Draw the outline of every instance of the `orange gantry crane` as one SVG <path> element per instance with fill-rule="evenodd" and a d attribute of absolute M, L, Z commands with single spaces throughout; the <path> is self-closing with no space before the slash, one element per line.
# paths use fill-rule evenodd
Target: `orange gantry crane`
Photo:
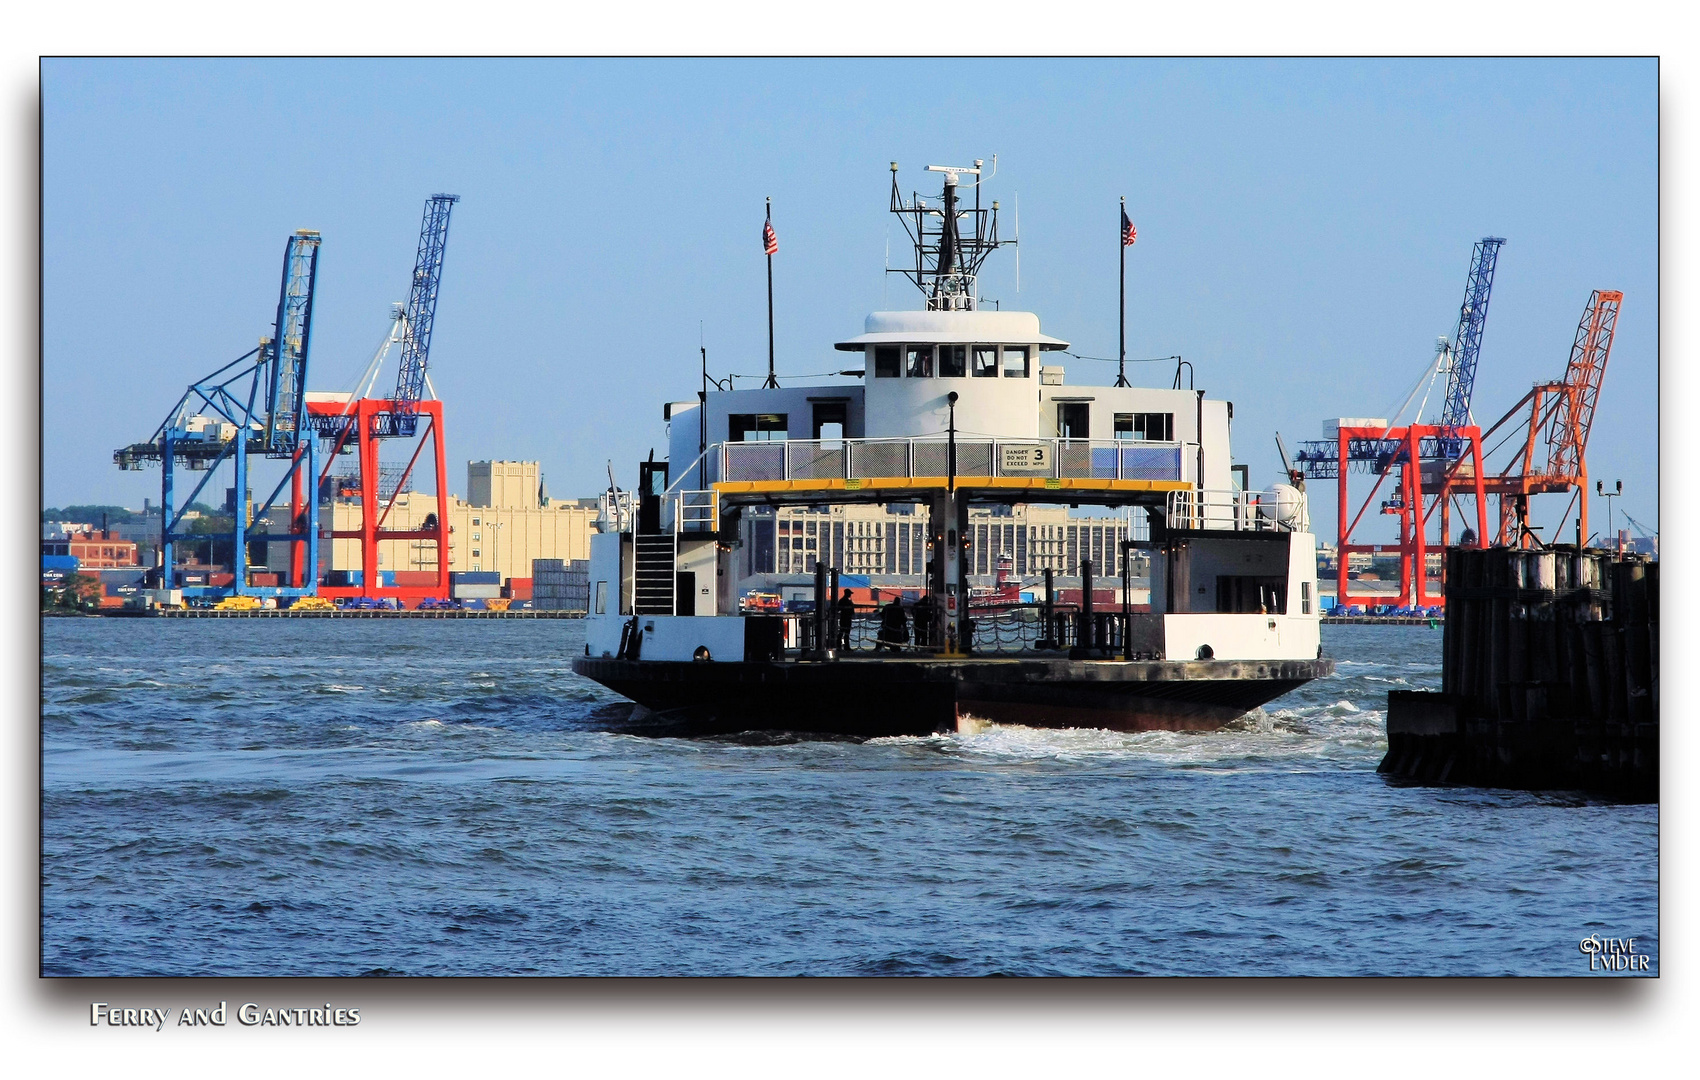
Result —
<path fill-rule="evenodd" d="M 1497 497 L 1499 513 L 1498 546 L 1530 547 L 1540 542 L 1528 524 L 1528 499 L 1535 494 L 1573 492 L 1572 503 L 1579 503 L 1577 529 L 1578 546 L 1589 537 L 1586 448 L 1611 349 L 1623 294 L 1614 290 L 1593 290 L 1577 328 L 1569 363 L 1562 381 L 1538 383 L 1497 422 L 1481 434 L 1484 440 L 1516 418 L 1527 415 L 1527 427 L 1521 451 L 1499 474 L 1480 484 L 1455 466 L 1444 478 L 1445 503 L 1456 495 L 1475 494 L 1482 490 Z M 1546 462 L 1537 468 L 1537 445 L 1545 442 Z"/>

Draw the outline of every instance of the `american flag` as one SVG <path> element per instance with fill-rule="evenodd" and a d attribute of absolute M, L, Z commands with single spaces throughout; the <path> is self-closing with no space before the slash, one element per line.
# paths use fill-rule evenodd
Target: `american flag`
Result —
<path fill-rule="evenodd" d="M 764 224 L 763 239 L 765 254 L 771 256 L 777 252 L 778 246 L 776 233 L 770 221 Z"/>
<path fill-rule="evenodd" d="M 1124 246 L 1132 246 L 1137 240 L 1137 230 L 1123 208 L 1121 214 L 1122 239 Z"/>

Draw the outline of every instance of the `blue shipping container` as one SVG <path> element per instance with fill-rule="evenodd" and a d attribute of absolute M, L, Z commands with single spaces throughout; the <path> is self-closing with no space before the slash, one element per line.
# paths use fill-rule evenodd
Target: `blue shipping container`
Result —
<path fill-rule="evenodd" d="M 501 581 L 499 573 L 494 571 L 485 572 L 481 571 L 471 572 L 450 572 L 451 583 L 476 584 L 495 584 L 499 585 Z"/>
<path fill-rule="evenodd" d="M 41 560 L 42 570 L 55 570 L 65 572 L 73 572 L 79 569 L 79 560 L 76 556 L 62 555 L 42 555 Z"/>

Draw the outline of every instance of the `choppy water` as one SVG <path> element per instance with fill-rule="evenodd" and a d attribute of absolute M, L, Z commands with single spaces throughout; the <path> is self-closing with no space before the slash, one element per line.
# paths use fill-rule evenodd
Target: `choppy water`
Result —
<path fill-rule="evenodd" d="M 1377 774 L 1387 689 L 1438 687 L 1441 634 L 1421 627 L 1325 627 L 1325 645 L 1340 669 L 1223 732 L 1126 734 L 995 727 L 977 735 L 854 742 L 648 739 L 607 732 L 621 700 L 569 671 L 583 628 L 574 622 L 185 621 L 46 620 L 43 671 L 43 972 L 50 975 L 843 974 L 1588 974 L 1581 938 L 1634 937 L 1657 973 L 1657 810 L 1562 795 L 1395 786 Z"/>

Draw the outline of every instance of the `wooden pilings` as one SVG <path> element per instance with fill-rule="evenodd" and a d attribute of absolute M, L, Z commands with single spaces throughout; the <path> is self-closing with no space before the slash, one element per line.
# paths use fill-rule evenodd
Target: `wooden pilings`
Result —
<path fill-rule="evenodd" d="M 1387 724 L 1389 748 L 1380 770 L 1420 780 L 1535 789 L 1567 788 L 1602 791 L 1656 802 L 1658 789 L 1658 562 L 1560 545 L 1548 550 L 1451 548 L 1448 552 L 1442 693 L 1390 693 Z"/>

